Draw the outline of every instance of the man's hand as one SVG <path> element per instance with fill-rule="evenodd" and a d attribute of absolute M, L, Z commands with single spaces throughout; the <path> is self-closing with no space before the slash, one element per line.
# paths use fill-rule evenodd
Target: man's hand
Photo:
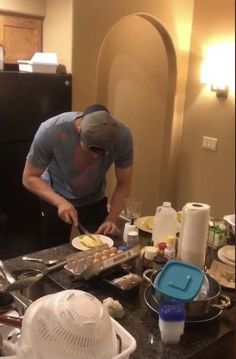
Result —
<path fill-rule="evenodd" d="M 96 233 L 98 234 L 102 234 L 106 235 L 110 234 L 111 235 L 118 235 L 120 234 L 120 230 L 119 229 L 114 222 L 110 221 L 105 221 L 98 229 Z"/>
<path fill-rule="evenodd" d="M 65 200 L 63 200 L 58 206 L 58 216 L 65 222 L 69 224 L 74 224 L 76 227 L 78 224 L 78 216 L 76 208 L 69 202 Z"/>

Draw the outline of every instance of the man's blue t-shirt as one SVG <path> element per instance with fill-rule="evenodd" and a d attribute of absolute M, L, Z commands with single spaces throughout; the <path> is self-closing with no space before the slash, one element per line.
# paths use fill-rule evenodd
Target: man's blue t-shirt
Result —
<path fill-rule="evenodd" d="M 116 140 L 114 145 L 110 151 L 104 155 L 100 155 L 89 164 L 83 162 L 84 156 L 81 154 L 83 150 L 80 144 L 80 135 L 75 126 L 75 119 L 83 114 L 80 112 L 67 112 L 49 119 L 41 124 L 35 136 L 30 148 L 27 159 L 31 165 L 44 171 L 42 178 L 48 182 L 56 192 L 68 199 L 75 200 L 78 206 L 82 206 L 93 203 L 103 198 L 105 193 L 105 185 L 106 183 L 105 176 L 110 166 L 114 163 L 117 168 L 126 168 L 132 165 L 133 159 L 133 145 L 131 133 L 127 126 L 117 120 L 118 132 Z"/>

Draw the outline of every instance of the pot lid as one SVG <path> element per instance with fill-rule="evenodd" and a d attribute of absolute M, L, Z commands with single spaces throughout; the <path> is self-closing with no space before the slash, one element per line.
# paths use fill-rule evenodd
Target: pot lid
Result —
<path fill-rule="evenodd" d="M 177 300 L 186 301 L 190 301 L 196 297 L 200 290 L 203 283 L 204 278 L 204 274 L 202 270 L 198 267 L 194 265 L 181 261 L 175 260 L 169 260 L 162 269 L 156 278 L 154 282 L 154 286 L 157 291 L 162 294 L 169 297 Z"/>

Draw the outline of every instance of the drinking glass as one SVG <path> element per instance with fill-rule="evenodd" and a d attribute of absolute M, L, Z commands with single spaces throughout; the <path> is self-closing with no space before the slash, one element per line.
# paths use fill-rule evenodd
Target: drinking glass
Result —
<path fill-rule="evenodd" d="M 131 224 L 133 224 L 135 220 L 139 218 L 141 214 L 142 202 L 143 201 L 134 197 L 129 197 L 126 202 L 125 210 L 125 214 L 127 218 L 131 221 Z"/>

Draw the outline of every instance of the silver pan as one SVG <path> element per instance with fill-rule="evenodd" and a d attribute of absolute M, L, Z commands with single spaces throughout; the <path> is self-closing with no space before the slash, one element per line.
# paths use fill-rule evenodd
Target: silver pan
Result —
<path fill-rule="evenodd" d="M 209 290 L 206 298 L 198 300 L 193 300 L 185 303 L 185 307 L 186 315 L 191 317 L 204 315 L 214 308 L 216 308 L 220 310 L 229 308 L 231 304 L 230 298 L 222 294 L 221 293 L 221 287 L 219 283 L 212 277 L 208 274 L 206 274 L 209 284 Z M 154 282 L 156 277 L 161 270 L 156 271 L 149 269 L 143 272 L 143 278 L 151 285 L 152 289 L 151 289 L 154 300 L 158 303 L 164 301 L 172 299 L 165 296 L 160 293 L 155 289 Z"/>

